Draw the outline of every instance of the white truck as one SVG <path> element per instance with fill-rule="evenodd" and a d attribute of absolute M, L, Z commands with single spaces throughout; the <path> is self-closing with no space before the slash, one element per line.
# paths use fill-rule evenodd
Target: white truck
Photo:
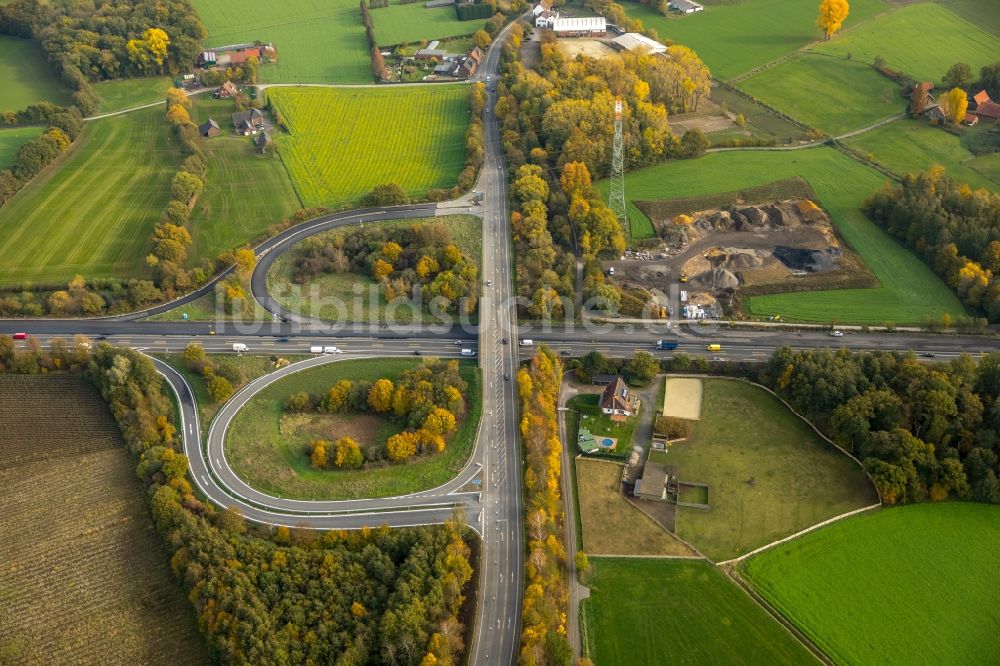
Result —
<path fill-rule="evenodd" d="M 243 343 L 233 343 L 232 347 L 233 351 L 239 354 L 245 353 L 249 350 L 247 345 Z"/>
<path fill-rule="evenodd" d="M 310 346 L 310 353 L 315 354 L 332 354 L 343 353 L 343 350 L 335 346 Z"/>

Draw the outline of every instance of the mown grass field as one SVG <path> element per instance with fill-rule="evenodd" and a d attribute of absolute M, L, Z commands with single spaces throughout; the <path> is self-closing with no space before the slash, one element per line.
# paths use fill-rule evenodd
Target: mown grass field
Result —
<path fill-rule="evenodd" d="M 70 92 L 57 76 L 48 63 L 40 44 L 36 41 L 0 35 L 0 80 L 3 84 L 0 88 L 0 112 L 21 110 L 31 104 L 43 101 L 66 105 L 70 100 Z"/>
<path fill-rule="evenodd" d="M 173 87 L 173 80 L 168 76 L 134 79 L 125 79 L 106 81 L 93 84 L 94 91 L 101 100 L 97 114 L 110 113 L 150 103 L 164 100 L 167 91 Z"/>
<path fill-rule="evenodd" d="M 79 273 L 87 277 L 129 277 L 146 275 L 147 240 L 170 195 L 170 182 L 180 162 L 180 154 L 168 144 L 168 130 L 163 119 L 163 109 L 156 107 L 86 124 L 83 133 L 70 152 L 28 184 L 0 210 L 0 285 L 27 281 L 64 283 Z"/>
<path fill-rule="evenodd" d="M 949 67 L 956 62 L 967 62 L 977 76 L 981 66 L 995 62 L 1000 58 L 1000 38 L 993 36 L 949 10 L 944 3 L 925 2 L 901 7 L 853 30 L 847 31 L 830 41 L 811 47 L 814 51 L 843 58 L 850 54 L 853 60 L 872 63 L 878 54 L 883 58 L 889 68 L 906 73 L 916 79 L 939 82 Z M 943 48 L 928 48 L 928 44 L 947 45 Z"/>
<path fill-rule="evenodd" d="M 787 320 L 812 321 L 830 321 L 833 316 L 842 323 L 918 323 L 927 315 L 938 319 L 944 312 L 959 316 L 965 312 L 954 294 L 924 263 L 878 228 L 861 213 L 863 199 L 883 185 L 884 180 L 879 174 L 831 148 L 821 147 L 789 152 L 745 151 L 712 154 L 693 160 L 679 160 L 633 172 L 626 175 L 626 191 L 630 200 L 652 201 L 725 192 L 765 184 L 776 180 L 800 176 L 809 182 L 845 240 L 857 251 L 879 280 L 881 288 L 791 293 L 752 297 L 750 305 L 752 315 L 765 317 L 779 313 Z M 643 215 L 633 204 L 629 203 L 629 217 Z M 599 186 L 606 192 L 608 181 L 602 181 Z"/>
<path fill-rule="evenodd" d="M 190 225 L 194 244 L 190 252 L 191 256 L 210 257 L 262 236 L 268 227 L 279 222 L 302 207 L 284 165 L 277 153 L 259 154 L 251 138 L 233 135 L 231 117 L 233 102 L 225 100 L 212 100 L 203 96 L 195 99 L 191 117 L 199 125 L 212 116 L 220 125 L 223 134 L 206 140 L 208 169 L 206 175 L 208 182 L 194 209 Z"/>
<path fill-rule="evenodd" d="M 812 654 L 750 597 L 716 568 L 703 561 L 656 559 L 592 558 L 587 582 L 591 596 L 582 602 L 581 631 L 590 648 L 590 655 L 594 662 L 603 666 L 625 666 L 661 664 L 722 664 L 745 665 L 768 664 L 816 664 Z"/>
<path fill-rule="evenodd" d="M 989 32 L 995 36 L 1000 37 L 1000 3 L 993 2 L 993 0 L 949 0 L 947 7 L 971 23 Z"/>
<path fill-rule="evenodd" d="M 21 127 L 5 129 L 0 129 L 0 170 L 6 169 L 12 165 L 18 149 L 26 142 L 39 136 L 46 128 L 38 125 L 30 127 Z"/>
<path fill-rule="evenodd" d="M 0 664 L 107 664 L 209 664 L 205 643 L 199 634 L 193 611 L 170 570 L 168 555 L 150 520 L 141 482 L 134 476 L 135 462 L 126 450 L 108 408 L 94 388 L 81 378 L 62 375 L 36 376 L 1 375 L 0 380 L 0 481 L 4 530 L 0 550 Z"/>
<path fill-rule="evenodd" d="M 680 482 L 708 483 L 710 510 L 677 507 L 676 533 L 714 561 L 728 560 L 842 513 L 877 503 L 877 494 L 861 468 L 847 456 L 822 440 L 812 429 L 763 389 L 739 381 L 704 380 L 701 416 L 690 439 L 673 445 L 666 453 L 652 452 L 650 460 L 675 467 Z"/>
<path fill-rule="evenodd" d="M 696 555 L 692 550 L 631 504 L 618 490 L 622 475 L 623 465 L 607 461 L 576 458 L 575 463 L 578 500 L 582 526 L 583 549 L 590 555 Z"/>
<path fill-rule="evenodd" d="M 871 123 L 905 110 L 907 101 L 899 95 L 898 87 L 894 82 L 878 73 L 869 65 L 857 60 L 847 60 L 804 52 L 778 65 L 761 71 L 739 84 L 745 91 L 802 122 L 836 136 L 865 126 Z"/>
<path fill-rule="evenodd" d="M 265 389 L 251 400 L 233 421 L 226 438 L 226 455 L 235 472 L 250 485 L 262 491 L 300 499 L 340 499 L 401 495 L 435 487 L 452 478 L 463 466 L 473 448 L 481 412 L 481 378 L 473 363 L 462 363 L 461 374 L 470 385 L 466 395 L 468 415 L 460 424 L 443 454 L 417 459 L 404 465 L 383 464 L 353 471 L 314 470 L 304 450 L 311 438 L 308 433 L 324 427 L 322 415 L 312 418 L 313 422 L 291 432 L 281 433 L 283 407 L 289 396 L 300 391 L 315 393 L 325 392 L 340 379 L 373 381 L 383 377 L 393 378 L 406 369 L 416 366 L 420 361 L 403 358 L 344 360 L 290 375 Z M 336 438 L 337 425 L 354 429 L 349 414 L 329 417 L 333 422 L 328 439 Z M 387 436 L 394 425 L 379 418 L 386 429 L 381 433 Z"/>
<path fill-rule="evenodd" d="M 291 134 L 277 137 L 280 152 L 301 200 L 306 206 L 337 205 L 356 200 L 380 184 L 395 182 L 415 196 L 422 196 L 428 189 L 453 186 L 464 165 L 466 154 L 464 137 L 468 122 L 468 89 L 464 86 L 439 86 L 386 89 L 271 89 L 268 96 L 285 120 Z"/>
<path fill-rule="evenodd" d="M 357 1 L 351 0 L 284 0 L 280 3 L 272 3 L 261 0 L 192 0 L 209 33 L 205 46 L 212 47 L 255 41 L 272 41 L 278 53 L 278 63 L 263 65 L 260 70 L 261 81 L 271 83 L 372 83 L 368 44 Z"/>
<path fill-rule="evenodd" d="M 403 5 L 392 3 L 387 7 L 371 10 L 376 36 L 381 46 L 436 40 L 448 37 L 470 35 L 482 27 L 485 21 L 459 21 L 454 6 L 431 8 L 425 8 L 421 1 Z"/>
<path fill-rule="evenodd" d="M 973 159 L 968 165 L 986 178 L 995 183 L 1000 183 L 1000 153 L 992 153 L 992 154 L 980 156 Z"/>
<path fill-rule="evenodd" d="M 1000 589 L 1000 507 L 967 503 L 913 505 L 868 513 L 842 521 L 755 556 L 745 564 L 744 573 L 758 591 L 838 663 L 977 664 L 994 663 L 1000 648 Z"/>
<path fill-rule="evenodd" d="M 356 273 L 325 274 L 318 276 L 305 285 L 296 285 L 292 278 L 297 253 L 294 247 L 275 261 L 267 275 L 268 292 L 282 306 L 303 316 L 310 316 L 329 321 L 351 321 L 380 322 L 390 320 L 397 323 L 413 323 L 422 321 L 427 313 L 420 309 L 402 304 L 394 305 L 390 314 L 383 292 L 369 275 Z M 378 227 L 409 227 L 415 224 L 436 223 L 447 225 L 457 246 L 480 265 L 482 246 L 482 219 L 469 215 L 453 215 L 440 217 L 406 219 L 377 222 Z M 357 230 L 355 224 L 321 233 L 317 238 L 330 239 L 342 237 Z"/>
<path fill-rule="evenodd" d="M 994 181 L 979 169 L 988 162 L 983 158 L 976 158 L 962 145 L 959 137 L 938 127 L 933 127 L 923 120 L 906 119 L 897 121 L 847 140 L 849 145 L 873 156 L 875 160 L 900 174 L 921 171 L 935 165 L 944 166 L 946 175 L 958 181 L 967 183 L 974 189 L 982 187 L 995 191 L 1000 190 L 1000 181 Z"/>
<path fill-rule="evenodd" d="M 627 3 L 623 5 L 631 17 L 643 20 L 646 27 L 656 28 L 661 39 L 668 39 L 694 49 L 716 77 L 727 80 L 796 50 L 811 42 L 822 38 L 822 31 L 816 27 L 817 3 L 794 0 L 754 0 L 742 2 L 706 5 L 704 12 L 692 15 L 665 17 L 650 7 L 636 3 Z M 850 4 L 850 14 L 845 23 L 845 29 L 866 20 L 885 8 L 883 0 L 853 0 Z"/>

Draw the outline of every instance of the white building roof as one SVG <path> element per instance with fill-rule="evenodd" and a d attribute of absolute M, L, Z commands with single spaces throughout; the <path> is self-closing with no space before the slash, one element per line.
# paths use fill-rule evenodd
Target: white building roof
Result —
<path fill-rule="evenodd" d="M 624 50 L 633 51 L 644 51 L 651 54 L 660 53 L 665 53 L 667 49 L 666 46 L 639 33 L 625 33 L 612 40 L 612 43 Z"/>
<path fill-rule="evenodd" d="M 601 32 L 606 31 L 606 21 L 605 17 L 584 17 L 580 18 L 556 18 L 552 27 L 555 32 Z"/>

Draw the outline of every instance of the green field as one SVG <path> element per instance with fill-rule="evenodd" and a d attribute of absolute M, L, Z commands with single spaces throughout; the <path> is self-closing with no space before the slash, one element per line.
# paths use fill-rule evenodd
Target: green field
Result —
<path fill-rule="evenodd" d="M 21 110 L 31 104 L 43 101 L 66 105 L 70 100 L 70 92 L 62 83 L 48 64 L 40 44 L 35 41 L 0 35 L 0 79 L 3 83 L 0 87 L 0 112 Z"/>
<path fill-rule="evenodd" d="M 959 137 L 938 127 L 933 127 L 923 120 L 900 120 L 847 140 L 849 145 L 873 156 L 875 160 L 900 174 L 925 170 L 933 165 L 943 165 L 947 176 L 968 184 L 975 189 L 982 187 L 995 191 L 1000 190 L 1000 181 L 991 180 L 989 176 L 989 155 L 977 158 L 962 146 Z"/>
<path fill-rule="evenodd" d="M 17 152 L 21 145 L 32 139 L 37 137 L 46 129 L 41 126 L 33 126 L 31 127 L 21 127 L 6 129 L 0 129 L 0 170 L 6 169 L 12 165 Z"/>
<path fill-rule="evenodd" d="M 877 72 L 869 65 L 856 60 L 849 61 L 805 52 L 779 65 L 761 71 L 739 84 L 745 91 L 800 121 L 836 136 L 906 110 L 906 100 L 899 95 L 897 84 Z"/>
<path fill-rule="evenodd" d="M 100 82 L 92 85 L 100 100 L 99 114 L 110 113 L 150 103 L 164 100 L 168 89 L 173 88 L 173 81 L 169 76 L 134 79 L 123 79 Z"/>
<path fill-rule="evenodd" d="M 442 454 L 416 459 L 403 465 L 382 464 L 352 471 L 327 471 L 313 469 L 304 450 L 311 438 L 309 430 L 325 429 L 326 439 L 334 439 L 347 429 L 365 428 L 377 438 L 383 439 L 400 429 L 394 423 L 376 416 L 353 414 L 312 417 L 313 423 L 281 433 L 283 407 L 289 396 L 300 391 L 315 393 L 324 392 L 341 379 L 371 381 L 383 377 L 395 377 L 400 372 L 418 364 L 418 360 L 402 358 L 379 358 L 341 361 L 289 375 L 257 394 L 233 420 L 226 438 L 226 455 L 235 472 L 250 485 L 265 492 L 303 499 L 343 499 L 401 495 L 435 487 L 451 479 L 463 466 L 474 446 L 481 410 L 479 372 L 472 363 L 462 364 L 461 373 L 470 386 L 466 394 L 468 413 Z"/>
<path fill-rule="evenodd" d="M 421 1 L 403 5 L 392 3 L 388 7 L 371 10 L 376 36 L 381 46 L 436 40 L 448 37 L 470 35 L 483 26 L 484 21 L 459 21 L 454 6 L 426 8 Z"/>
<path fill-rule="evenodd" d="M 822 38 L 822 32 L 816 25 L 818 3 L 799 0 L 755 0 L 751 1 L 707 5 L 702 13 L 666 18 L 650 7 L 631 2 L 624 5 L 629 15 L 642 20 L 647 28 L 655 28 L 661 40 L 670 40 L 694 49 L 711 70 L 715 77 L 727 80 L 796 50 L 811 42 Z M 851 0 L 849 17 L 845 22 L 846 29 L 872 16 L 886 7 L 882 0 Z"/>
<path fill-rule="evenodd" d="M 1000 587 L 997 577 L 1000 566 L 1000 506 L 950 503 L 913 505 L 864 514 L 824 528 L 752 558 L 745 565 L 745 574 L 766 599 L 783 613 L 837 663 L 876 664 L 994 664 L 1000 649 Z"/>
<path fill-rule="evenodd" d="M 414 87 L 390 89 L 271 89 L 269 99 L 284 118 L 291 134 L 277 137 L 279 150 L 301 199 L 307 206 L 337 205 L 355 201 L 379 184 L 395 182 L 415 196 L 422 196 L 428 189 L 453 186 L 464 165 L 466 154 L 464 137 L 468 121 L 467 87 L 450 85 L 426 88 Z"/>
<path fill-rule="evenodd" d="M 873 21 L 812 48 L 816 52 L 844 58 L 849 54 L 854 60 L 870 63 L 880 54 L 889 68 L 906 73 L 916 79 L 939 82 L 949 67 L 956 62 L 967 62 L 977 76 L 982 66 L 1000 60 L 1000 40 L 948 10 L 943 3 L 922 3 L 906 6 L 886 14 Z M 929 44 L 948 45 L 947 48 L 929 48 Z"/>
<path fill-rule="evenodd" d="M 157 107 L 89 123 L 68 155 L 39 175 L 0 210 L 0 285 L 27 281 L 64 283 L 78 274 L 88 277 L 131 277 L 146 274 L 147 240 L 170 196 L 170 181 L 180 163 L 180 154 L 168 145 L 168 132 L 161 108 Z"/>
<path fill-rule="evenodd" d="M 980 156 L 973 159 L 969 164 L 969 166 L 986 178 L 995 183 L 1000 183 L 1000 153 L 992 153 L 992 154 Z"/>
<path fill-rule="evenodd" d="M 677 507 L 676 533 L 713 560 L 728 560 L 845 512 L 877 503 L 876 492 L 861 468 L 842 452 L 822 440 L 811 428 L 764 390 L 742 382 L 718 379 L 704 381 L 701 417 L 688 440 L 674 445 L 666 453 L 652 452 L 649 460 L 675 467 L 679 482 L 708 483 L 710 510 Z"/>
<path fill-rule="evenodd" d="M 649 201 L 704 195 L 766 184 L 775 180 L 801 176 L 809 182 L 845 240 L 857 251 L 879 280 L 881 288 L 790 293 L 753 297 L 749 306 L 753 315 L 764 317 L 779 313 L 787 320 L 828 321 L 835 316 L 839 322 L 877 324 L 889 321 L 897 323 L 919 323 L 924 316 L 938 318 L 944 312 L 959 316 L 965 312 L 956 297 L 940 279 L 914 255 L 880 230 L 861 213 L 860 206 L 864 199 L 885 182 L 877 173 L 831 148 L 820 147 L 788 152 L 750 150 L 711 154 L 695 160 L 679 160 L 633 172 L 626 175 L 626 190 L 630 200 Z M 628 216 L 642 216 L 641 212 L 630 201 Z M 606 193 L 608 182 L 602 181 L 600 186 Z"/>
<path fill-rule="evenodd" d="M 386 321 L 387 302 L 381 289 L 374 300 L 369 296 L 378 283 L 368 275 L 350 272 L 322 274 L 310 280 L 307 285 L 296 285 L 292 278 L 296 253 L 294 245 L 291 250 L 280 256 L 271 267 L 266 278 L 268 293 L 282 306 L 301 316 L 308 316 L 330 321 L 354 321 L 377 322 Z M 414 224 L 438 222 L 447 225 L 451 232 L 453 241 L 467 255 L 474 258 L 477 265 L 481 265 L 482 239 L 482 219 L 469 215 L 448 216 L 382 221 L 375 223 L 380 227 L 408 227 Z M 417 323 L 428 314 L 416 308 L 400 305 L 392 310 L 392 321 L 399 323 Z M 309 238 L 330 239 L 344 236 L 356 230 L 354 224 L 328 231 Z M 431 321 L 439 321 L 432 316 Z"/>
<path fill-rule="evenodd" d="M 716 568 L 702 561 L 643 559 L 592 558 L 587 582 L 591 596 L 582 602 L 581 631 L 589 647 L 589 656 L 600 666 L 629 666 L 663 664 L 720 664 L 743 665 L 772 664 L 815 664 L 815 659 L 807 649 L 734 583 Z"/>
<path fill-rule="evenodd" d="M 368 43 L 360 16 L 359 3 L 354 0 L 285 0 L 277 4 L 258 0 L 192 0 L 209 33 L 205 46 L 210 47 L 257 41 L 272 42 L 278 53 L 278 63 L 263 65 L 260 70 L 261 81 L 271 83 L 372 83 Z"/>
<path fill-rule="evenodd" d="M 276 153 L 262 155 L 257 151 L 251 138 L 233 135 L 230 115 L 234 104 L 227 100 L 212 100 L 206 97 L 198 97 L 194 105 L 191 119 L 200 124 L 212 116 L 220 125 L 223 134 L 206 140 L 208 169 L 206 174 L 207 186 L 194 208 L 190 225 L 194 242 L 190 255 L 200 257 L 214 257 L 219 253 L 262 236 L 268 227 L 283 220 L 301 207 L 284 165 Z"/>
<path fill-rule="evenodd" d="M 1000 37 L 1000 4 L 990 0 L 948 0 L 948 8 L 975 25 L 986 30 L 995 36 Z"/>

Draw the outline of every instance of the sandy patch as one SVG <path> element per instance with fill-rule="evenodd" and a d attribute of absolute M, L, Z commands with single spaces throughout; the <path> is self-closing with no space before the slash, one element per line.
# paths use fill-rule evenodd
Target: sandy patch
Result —
<path fill-rule="evenodd" d="M 614 54 L 616 52 L 605 43 L 593 39 L 583 38 L 563 38 L 556 41 L 560 51 L 570 60 L 580 54 L 594 58 L 599 58 Z"/>
<path fill-rule="evenodd" d="M 699 421 L 700 417 L 703 385 L 701 379 L 690 378 L 667 377 L 662 413 L 667 416 Z"/>

